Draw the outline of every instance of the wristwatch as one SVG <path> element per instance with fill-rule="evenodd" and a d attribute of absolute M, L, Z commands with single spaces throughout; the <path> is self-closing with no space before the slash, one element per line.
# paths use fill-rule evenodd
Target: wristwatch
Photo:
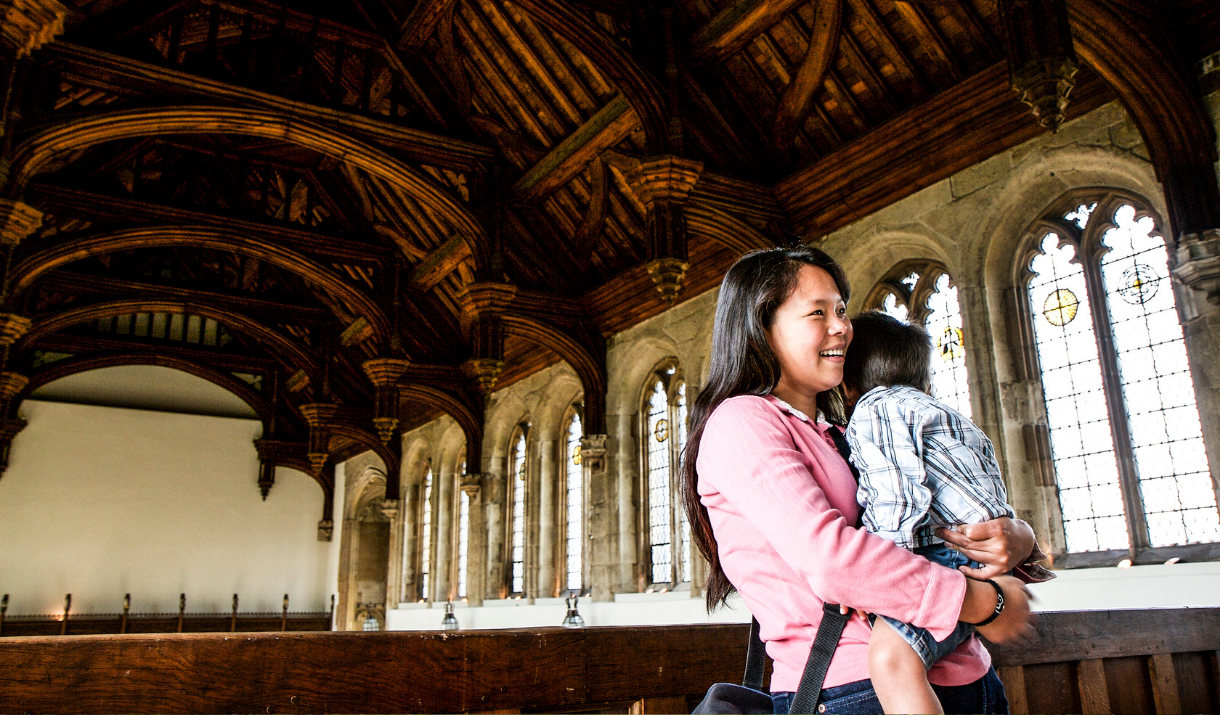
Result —
<path fill-rule="evenodd" d="M 984 582 L 989 584 L 996 590 L 997 598 L 997 602 L 994 610 L 984 621 L 974 624 L 977 627 L 985 626 L 993 622 L 1003 612 L 1005 605 L 1005 597 L 1000 585 L 991 579 L 985 579 Z"/>

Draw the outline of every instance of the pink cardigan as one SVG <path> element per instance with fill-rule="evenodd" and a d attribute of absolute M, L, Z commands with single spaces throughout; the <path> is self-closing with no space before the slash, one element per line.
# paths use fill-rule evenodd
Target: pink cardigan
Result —
<path fill-rule="evenodd" d="M 935 564 L 857 527 L 860 509 L 856 501 L 856 482 L 826 433 L 827 424 L 808 421 L 773 397 L 737 396 L 718 405 L 706 424 L 697 458 L 698 490 L 715 532 L 722 567 L 761 626 L 761 636 L 775 665 L 771 683 L 772 692 L 796 691 L 826 602 L 844 604 L 873 613 L 880 613 L 927 629 L 937 638 L 946 638 L 956 625 L 966 586 L 963 574 Z M 855 616 L 848 623 L 831 664 L 824 688 L 868 678 L 867 651 L 870 632 L 866 622 Z M 975 636 L 933 666 L 928 679 L 938 685 L 964 685 L 980 679 L 990 667 L 990 656 Z"/>

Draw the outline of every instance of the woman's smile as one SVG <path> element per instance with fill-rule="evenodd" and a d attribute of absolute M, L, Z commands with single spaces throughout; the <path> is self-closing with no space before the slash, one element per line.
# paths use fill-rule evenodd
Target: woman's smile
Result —
<path fill-rule="evenodd" d="M 808 264 L 800 269 L 796 285 L 786 300 L 776 309 L 775 318 L 768 332 L 768 339 L 780 365 L 780 378 L 772 393 L 800 409 L 812 415 L 817 394 L 833 388 L 842 381 L 845 353 L 852 336 L 851 324 L 846 315 L 846 307 L 833 278 L 823 269 Z"/>

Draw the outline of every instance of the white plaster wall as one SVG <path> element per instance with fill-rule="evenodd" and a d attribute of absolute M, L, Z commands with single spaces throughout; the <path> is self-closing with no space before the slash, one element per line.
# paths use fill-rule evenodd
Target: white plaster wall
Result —
<path fill-rule="evenodd" d="M 124 593 L 132 593 L 132 612 L 177 612 L 179 593 L 186 592 L 188 612 L 228 612 L 233 592 L 239 594 L 241 611 L 279 611 L 284 593 L 290 594 L 292 611 L 321 611 L 329 607 L 327 588 L 330 544 L 317 541 L 317 522 L 322 512 L 322 491 L 310 477 L 281 467 L 267 501 L 262 501 L 256 485 L 258 457 L 251 441 L 262 433 L 259 421 L 30 400 L 20 410 L 29 425 L 15 438 L 9 467 L 0 480 L 0 592 L 11 594 L 9 614 L 61 613 L 65 593 L 73 593 L 72 613 L 112 613 L 120 611 Z"/>

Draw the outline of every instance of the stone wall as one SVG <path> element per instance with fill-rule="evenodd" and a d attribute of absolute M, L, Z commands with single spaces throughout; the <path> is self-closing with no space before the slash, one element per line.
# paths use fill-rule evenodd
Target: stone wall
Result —
<path fill-rule="evenodd" d="M 994 441 L 1015 507 L 1053 551 L 1064 549 L 1055 487 L 1037 485 L 1036 468 L 1023 438 L 1023 426 L 1045 420 L 1039 378 L 1020 369 L 1024 349 L 1017 343 L 1015 253 L 1029 225 L 1067 191 L 1107 186 L 1145 198 L 1154 211 L 1164 216 L 1164 200 L 1140 135 L 1121 106 L 1114 102 L 1063 126 L 1056 135 L 1044 135 L 985 161 L 816 242 L 845 266 L 854 289 L 848 312 L 857 312 L 870 289 L 901 260 L 930 259 L 945 264 L 960 292 L 974 418 Z M 594 601 L 613 600 L 615 593 L 633 593 L 644 587 L 644 546 L 641 540 L 641 459 L 639 439 L 644 383 L 659 363 L 676 357 L 687 380 L 689 401 L 706 374 L 717 290 L 712 290 L 608 339 L 607 457 L 604 471 L 590 475 L 586 556 Z M 471 582 L 484 599 L 503 596 L 505 472 L 510 435 L 517 424 L 530 423 L 529 596 L 555 596 L 559 570 L 555 538 L 557 459 L 566 410 L 581 394 L 576 375 L 562 363 L 493 394 L 487 412 L 479 534 L 471 536 Z M 1211 463 L 1220 467 L 1220 326 L 1190 290 L 1177 286 Z M 438 442 L 437 432 L 460 435 L 436 422 L 404 435 L 404 453 L 422 454 Z M 696 565 L 690 596 L 699 596 L 705 565 Z M 404 491 L 417 479 L 411 459 L 404 460 Z M 1220 98 L 1208 97 L 1220 124 Z"/>

